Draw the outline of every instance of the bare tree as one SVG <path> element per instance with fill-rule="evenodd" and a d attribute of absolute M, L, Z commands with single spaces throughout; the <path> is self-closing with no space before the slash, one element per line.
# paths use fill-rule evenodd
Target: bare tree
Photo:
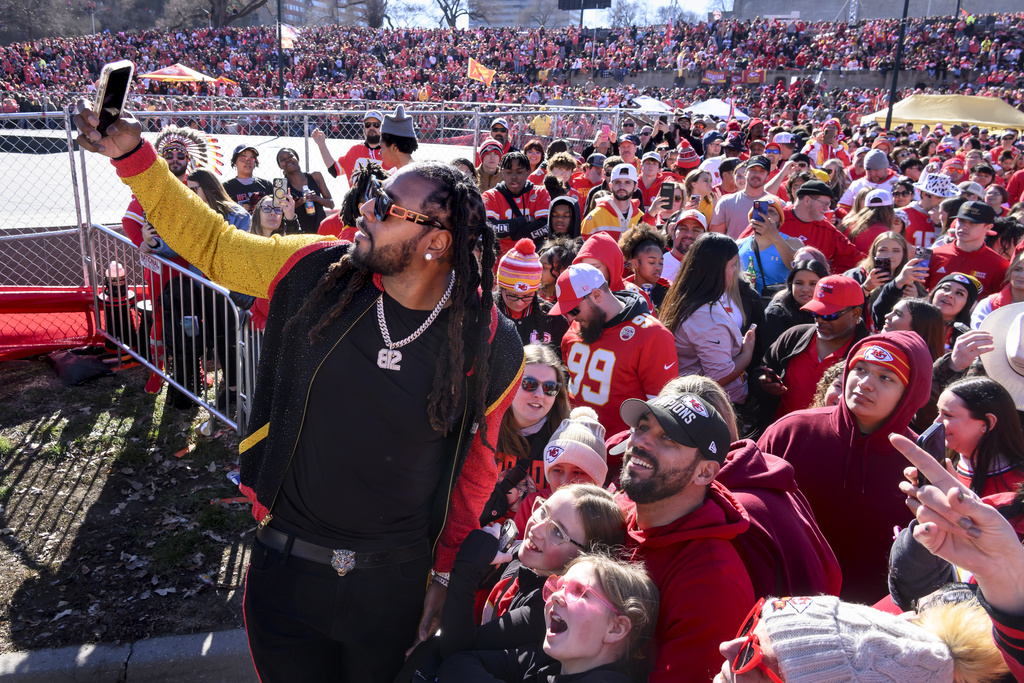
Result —
<path fill-rule="evenodd" d="M 636 0 L 614 0 L 609 13 L 609 20 L 612 26 L 616 28 L 630 27 L 636 25 L 641 9 L 640 3 Z"/>
<path fill-rule="evenodd" d="M 75 21 L 68 15 L 68 9 L 54 0 L 0 0 L 0 37 L 4 37 L 4 42 L 19 40 L 32 40 L 51 35 L 64 35 L 66 27 Z M 88 14 L 84 14 L 86 18 L 85 29 L 74 33 L 87 33 L 90 27 Z"/>
<path fill-rule="evenodd" d="M 558 9 L 558 0 L 531 0 L 519 14 L 519 23 L 524 26 L 551 27 L 559 27 L 567 25 L 571 21 L 570 12 Z"/>
<path fill-rule="evenodd" d="M 465 16 L 473 20 L 488 22 L 487 14 L 482 5 L 482 0 L 433 0 L 441 15 L 440 23 L 451 28 L 456 28 L 458 19 Z"/>
<path fill-rule="evenodd" d="M 215 28 L 226 26 L 254 13 L 261 8 L 267 5 L 268 0 L 169 0 L 165 6 L 162 24 L 170 28 L 178 28 L 190 25 L 204 24 L 208 23 Z"/>
<path fill-rule="evenodd" d="M 425 5 L 412 2 L 395 2 L 395 0 L 390 1 L 388 13 L 389 22 L 394 26 L 405 27 L 417 25 L 421 20 L 425 13 Z"/>

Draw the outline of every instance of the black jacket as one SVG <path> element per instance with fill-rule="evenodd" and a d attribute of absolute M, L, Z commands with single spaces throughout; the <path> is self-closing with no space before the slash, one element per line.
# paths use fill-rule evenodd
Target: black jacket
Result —
<path fill-rule="evenodd" d="M 546 345 L 553 349 L 560 358 L 561 354 L 561 341 L 569 326 L 567 322 L 563 316 L 551 316 L 547 314 L 554 305 L 535 296 L 529 312 L 521 318 L 508 318 L 516 329 L 524 346 L 533 343 L 537 343 Z M 508 317 L 508 310 L 499 294 L 495 298 L 502 313 Z"/>
<path fill-rule="evenodd" d="M 281 278 L 274 290 L 263 340 L 253 405 L 244 438 L 239 447 L 241 463 L 241 489 L 253 502 L 253 512 L 261 526 L 270 522 L 275 502 L 296 447 L 306 410 L 306 397 L 320 364 L 362 316 L 370 314 L 382 292 L 373 278 L 354 295 L 349 305 L 326 330 L 318 342 L 311 344 L 305 339 L 306 332 L 336 300 L 346 280 L 325 297 L 322 304 L 284 334 L 285 323 L 304 303 L 330 265 L 338 261 L 351 245 L 339 242 L 335 245 L 315 250 L 297 260 Z M 479 450 L 473 457 L 493 457 L 493 450 L 483 447 L 472 414 L 472 384 L 467 380 L 464 386 L 467 396 L 465 412 L 446 438 L 447 459 L 441 485 L 435 494 L 430 529 L 434 549 L 448 518 L 449 502 L 472 445 Z M 492 337 L 486 405 L 494 409 L 512 388 L 522 365 L 522 345 L 511 323 L 495 310 L 490 321 Z M 467 325 L 467 350 L 474 347 L 468 340 L 477 326 Z M 488 433 L 492 444 L 497 437 L 497 428 Z M 475 519 L 480 510 L 467 511 Z M 467 365 L 476 360 L 467 358 Z"/>

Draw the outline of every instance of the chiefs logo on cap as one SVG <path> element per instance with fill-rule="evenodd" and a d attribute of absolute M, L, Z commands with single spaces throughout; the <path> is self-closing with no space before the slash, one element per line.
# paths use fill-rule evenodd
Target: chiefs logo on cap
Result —
<path fill-rule="evenodd" d="M 833 291 L 833 286 L 830 284 L 819 284 L 816 294 L 817 298 L 824 298 L 826 294 L 831 294 Z"/>
<path fill-rule="evenodd" d="M 879 346 L 872 346 L 864 350 L 863 355 L 866 361 L 881 362 L 894 362 L 894 357 L 886 350 Z"/>
<path fill-rule="evenodd" d="M 708 411 L 702 403 L 694 397 L 688 396 L 683 399 L 686 406 L 690 408 L 694 412 L 706 418 L 709 417 Z"/>
<path fill-rule="evenodd" d="M 515 291 L 523 293 L 527 292 L 529 290 L 529 286 L 525 282 L 519 281 L 514 284 Z"/>
<path fill-rule="evenodd" d="M 545 450 L 544 455 L 545 462 L 549 464 L 555 461 L 565 450 L 563 447 L 556 445 L 552 445 Z"/>

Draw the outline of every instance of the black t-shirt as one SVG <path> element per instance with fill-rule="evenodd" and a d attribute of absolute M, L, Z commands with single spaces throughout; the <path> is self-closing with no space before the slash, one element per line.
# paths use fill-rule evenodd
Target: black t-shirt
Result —
<path fill-rule="evenodd" d="M 378 368 L 378 353 L 385 348 L 375 307 L 365 313 L 325 359 L 310 386 L 305 416 L 295 451 L 274 508 L 273 526 L 320 545 L 368 552 L 405 546 L 428 538 L 431 502 L 444 468 L 443 434 L 431 428 L 427 412 L 428 397 L 433 385 L 436 361 L 448 339 L 447 326 L 450 309 L 446 308 L 420 337 L 399 349 L 402 355 L 398 371 Z M 403 340 L 423 323 L 431 312 L 406 309 L 385 293 L 385 316 L 392 341 Z"/>
<path fill-rule="evenodd" d="M 237 203 L 246 207 L 251 211 L 262 198 L 273 193 L 273 182 L 254 176 L 248 184 L 236 177 L 224 182 L 223 186 L 229 197 Z"/>

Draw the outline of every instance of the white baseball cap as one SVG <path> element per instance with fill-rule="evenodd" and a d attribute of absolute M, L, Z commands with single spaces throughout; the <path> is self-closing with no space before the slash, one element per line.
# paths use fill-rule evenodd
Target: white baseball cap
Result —
<path fill-rule="evenodd" d="M 613 168 L 611 176 L 609 178 L 609 183 L 617 179 L 625 178 L 631 180 L 636 183 L 638 179 L 637 170 L 632 164 L 624 163 L 620 163 Z"/>
<path fill-rule="evenodd" d="M 563 315 L 577 307 L 582 300 L 593 291 L 605 285 L 606 281 L 602 273 L 596 268 L 588 264 L 574 264 L 560 274 L 556 283 L 556 302 L 549 312 L 549 315 Z"/>

